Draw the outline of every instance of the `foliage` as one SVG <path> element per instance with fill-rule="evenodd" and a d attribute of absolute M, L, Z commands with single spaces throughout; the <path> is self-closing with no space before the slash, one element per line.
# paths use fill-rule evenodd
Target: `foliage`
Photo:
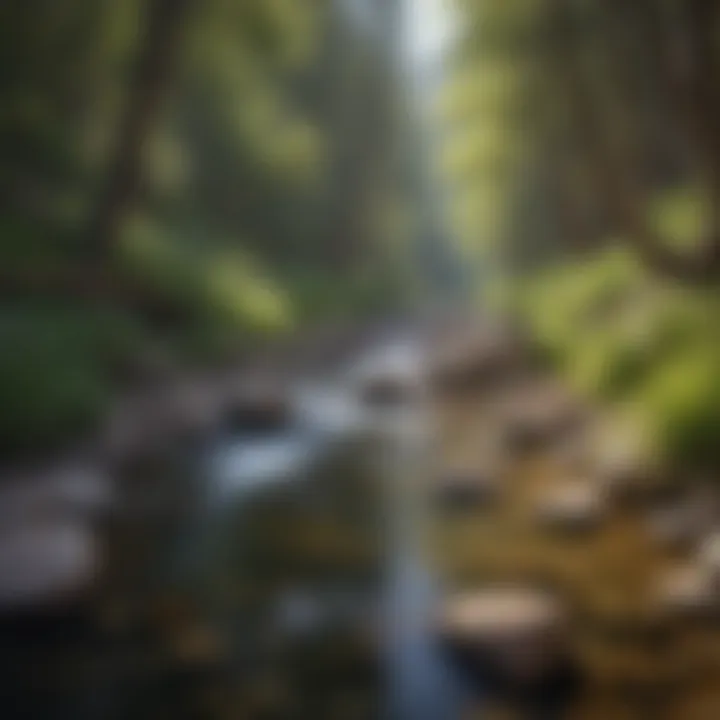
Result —
<path fill-rule="evenodd" d="M 392 251 L 381 242 L 383 216 L 398 203 L 392 187 L 384 184 L 383 111 L 395 94 L 382 58 L 330 0 L 213 0 L 183 3 L 190 11 L 178 21 L 163 0 L 25 2 L 9 0 L 0 7 L 0 154 L 0 288 L 6 296 L 0 319 L 0 393 L 3 445 L 7 451 L 51 443 L 88 425 L 114 390 L 108 369 L 119 353 L 140 353 L 149 342 L 171 348 L 182 362 L 249 348 L 271 335 L 334 316 L 366 313 L 398 301 L 398 278 L 383 269 Z M 124 289 L 115 295 L 102 292 L 104 286 Z"/>
<path fill-rule="evenodd" d="M 717 466 L 720 438 L 720 341 L 713 330 L 719 300 L 712 293 L 704 294 L 669 287 L 648 276 L 626 248 L 612 247 L 596 256 L 548 270 L 528 283 L 520 306 L 537 341 L 579 393 L 609 406 L 630 420 L 637 433 L 650 443 L 654 453 L 668 463 L 685 468 L 705 468 Z"/>

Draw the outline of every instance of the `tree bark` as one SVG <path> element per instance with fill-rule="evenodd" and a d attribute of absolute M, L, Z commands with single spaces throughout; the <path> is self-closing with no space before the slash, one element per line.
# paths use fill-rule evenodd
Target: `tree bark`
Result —
<path fill-rule="evenodd" d="M 592 82 L 583 68 L 584 62 L 572 5 L 565 0 L 549 0 L 549 46 L 555 62 L 555 72 L 568 106 L 570 118 L 594 177 L 598 192 L 611 216 L 643 261 L 650 269 L 675 280 L 694 285 L 714 284 L 720 281 L 720 235 L 715 227 L 697 251 L 679 251 L 667 246 L 651 227 L 645 214 L 646 200 L 645 191 L 638 179 L 638 169 L 630 158 L 628 148 L 608 131 L 597 96 L 593 96 Z M 618 46 L 613 43 L 605 52 L 618 53 Z"/>
<path fill-rule="evenodd" d="M 163 99 L 177 62 L 180 49 L 182 32 L 192 0 L 147 0 L 148 5 L 143 36 L 140 42 L 139 55 L 131 81 L 125 108 L 120 120 L 115 148 L 110 165 L 108 179 L 101 193 L 89 223 L 88 240 L 90 251 L 102 267 L 109 265 L 118 240 L 124 218 L 137 196 L 142 178 L 143 161 L 148 139 L 159 116 Z"/>

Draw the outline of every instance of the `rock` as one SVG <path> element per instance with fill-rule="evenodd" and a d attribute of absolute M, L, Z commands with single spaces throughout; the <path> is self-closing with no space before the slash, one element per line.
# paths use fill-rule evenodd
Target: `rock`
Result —
<path fill-rule="evenodd" d="M 380 410 L 390 410 L 411 405 L 421 398 L 425 389 L 425 372 L 422 349 L 417 343 L 400 340 L 379 347 L 359 359 L 347 372 L 347 381 L 356 397 L 368 408 Z"/>
<path fill-rule="evenodd" d="M 177 630 L 169 639 L 169 645 L 168 649 L 173 659 L 186 666 L 203 667 L 220 663 L 226 658 L 226 649 L 220 635 L 214 629 L 199 623 L 195 623 Z"/>
<path fill-rule="evenodd" d="M 174 418 L 163 394 L 159 392 L 149 392 L 125 396 L 115 403 L 109 414 L 102 432 L 102 449 L 104 455 L 112 466 L 121 470 L 128 466 L 133 466 L 137 461 L 166 455 L 172 451 L 174 437 Z"/>
<path fill-rule="evenodd" d="M 99 552 L 94 536 L 87 526 L 75 520 L 47 520 L 42 522 L 27 522 L 22 526 L 4 530 L 0 536 L 0 610 L 5 611 L 50 607 L 76 599 L 91 590 L 99 568 Z"/>
<path fill-rule="evenodd" d="M 436 495 L 440 504 L 449 508 L 470 509 L 493 502 L 498 497 L 500 490 L 500 483 L 498 475 L 487 471 L 467 469 L 456 469 L 446 472 L 436 483 Z"/>
<path fill-rule="evenodd" d="M 552 596 L 545 592 L 529 588 L 508 586 L 510 587 L 492 587 L 461 593 L 453 597 L 446 603 L 442 618 L 442 632 L 448 638 L 470 643 L 493 644 L 525 638 L 529 639 L 549 635 L 555 635 L 563 625 L 565 617 L 560 603 Z"/>
<path fill-rule="evenodd" d="M 556 489 L 540 499 L 537 508 L 537 519 L 540 524 L 553 530 L 574 531 L 586 531 L 596 528 L 602 520 L 605 514 L 606 508 L 603 495 L 598 488 L 587 482 L 583 482 L 564 486 Z"/>
<path fill-rule="evenodd" d="M 592 458 L 588 448 L 588 444 L 585 438 L 571 437 L 564 441 L 559 442 L 553 450 L 553 459 L 562 471 L 578 476 L 587 476 L 592 470 Z"/>
<path fill-rule="evenodd" d="M 173 430 L 173 435 L 180 440 L 200 438 L 214 431 L 218 426 L 222 417 L 223 403 L 222 389 L 217 382 L 207 379 L 192 378 L 187 380 L 177 382 L 170 386 L 167 391 L 168 396 L 167 400 L 170 411 Z"/>
<path fill-rule="evenodd" d="M 367 381 L 361 389 L 361 397 L 363 402 L 369 406 L 379 408 L 401 406 L 413 401 L 416 395 L 415 387 L 401 378 L 389 377 L 378 377 Z"/>
<path fill-rule="evenodd" d="M 665 477 L 653 463 L 639 455 L 621 450 L 603 452 L 602 448 L 595 462 L 595 475 L 600 486 L 609 499 L 626 507 L 636 507 L 660 501 L 672 494 L 674 487 L 669 478 Z"/>
<path fill-rule="evenodd" d="M 430 361 L 430 380 L 434 388 L 440 391 L 454 391 L 472 387 L 484 386 L 490 383 L 497 384 L 512 376 L 520 366 L 523 354 L 518 339 L 507 328 L 491 327 L 485 322 L 482 328 L 470 327 L 449 328 L 448 332 L 435 339 Z"/>
<path fill-rule="evenodd" d="M 685 508 L 664 508 L 659 510 L 652 511 L 647 519 L 647 528 L 652 538 L 663 547 L 670 549 L 682 550 L 692 546 L 703 530 L 685 510 Z"/>
<path fill-rule="evenodd" d="M 671 571 L 661 578 L 657 592 L 657 602 L 664 613 L 687 615 L 704 614 L 715 610 L 718 606 L 718 594 L 713 587 L 711 574 L 700 564 L 682 566 Z"/>
<path fill-rule="evenodd" d="M 519 454 L 543 448 L 582 428 L 585 417 L 580 405 L 561 390 L 552 384 L 536 386 L 531 385 L 526 389 L 521 388 L 516 391 L 515 395 L 500 408 L 500 415 L 503 428 L 504 444 L 509 451 Z"/>
<path fill-rule="evenodd" d="M 713 587 L 720 590 L 720 531 L 714 531 L 703 539 L 698 552 L 698 561 L 701 567 L 707 574 Z"/>
<path fill-rule="evenodd" d="M 628 507 L 635 507 L 658 501 L 672 493 L 673 485 L 658 466 L 654 459 L 643 446 L 633 427 L 624 427 L 621 421 L 614 423 L 605 417 L 594 429 L 591 443 L 593 450 L 592 464 L 594 474 L 600 486 L 612 501 Z"/>
<path fill-rule="evenodd" d="M 93 521 L 102 519 L 112 512 L 116 504 L 115 489 L 109 473 L 101 466 L 82 461 L 70 461 L 12 479 L 6 479 L 0 488 L 0 527 L 5 531 L 48 519 Z"/>
<path fill-rule="evenodd" d="M 707 497 L 706 492 L 698 491 L 689 497 L 650 511 L 647 521 L 648 530 L 653 538 L 663 546 L 670 549 L 685 550 L 694 546 L 711 528 L 716 515 L 715 503 L 712 497 Z"/>
<path fill-rule="evenodd" d="M 484 678 L 496 687 L 491 690 L 538 686 L 553 682 L 568 662 L 567 619 L 564 607 L 554 596 L 536 589 L 517 587 L 496 587 L 463 593 L 451 598 L 445 605 L 440 623 L 440 633 L 458 663 L 470 675 L 476 675 L 482 684 Z"/>
<path fill-rule="evenodd" d="M 283 384 L 274 377 L 245 378 L 228 390 L 223 413 L 225 426 L 232 432 L 254 434 L 270 434 L 284 431 L 292 423 L 292 409 L 289 394 Z"/>
<path fill-rule="evenodd" d="M 292 637 L 310 635 L 321 629 L 326 619 L 326 612 L 319 599 L 311 592 L 300 589 L 293 589 L 284 593 L 279 599 L 275 612 L 275 630 L 285 637 Z"/>

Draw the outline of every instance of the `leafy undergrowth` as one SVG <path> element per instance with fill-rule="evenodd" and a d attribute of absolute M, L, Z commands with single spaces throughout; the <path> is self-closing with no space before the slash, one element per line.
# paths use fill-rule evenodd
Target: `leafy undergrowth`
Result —
<path fill-rule="evenodd" d="M 686 469 L 710 469 L 718 467 L 720 440 L 720 341 L 715 330 L 719 298 L 712 292 L 682 289 L 658 282 L 643 272 L 629 251 L 611 247 L 592 257 L 553 268 L 532 280 L 525 289 L 520 308 L 543 355 L 559 370 L 576 391 L 611 408 L 619 416 L 629 419 L 652 453 L 666 463 Z"/>

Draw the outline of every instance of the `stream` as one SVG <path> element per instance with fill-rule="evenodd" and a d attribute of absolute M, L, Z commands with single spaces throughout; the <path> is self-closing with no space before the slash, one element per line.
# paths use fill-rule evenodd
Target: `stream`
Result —
<path fill-rule="evenodd" d="M 429 518 L 428 483 L 431 479 L 432 415 L 423 377 L 421 344 L 412 337 L 400 338 L 371 349 L 326 383 L 299 381 L 294 389 L 294 421 L 280 432 L 261 437 L 233 437 L 217 439 L 206 454 L 204 495 L 195 532 L 185 534 L 180 555 L 190 558 L 191 577 L 200 577 L 213 567 L 211 575 L 242 572 L 227 553 L 241 539 L 250 515 L 270 497 L 281 503 L 293 497 L 305 504 L 320 490 L 316 503 L 323 504 L 323 473 L 328 467 L 340 472 L 352 464 L 363 466 L 377 492 L 366 522 L 375 528 L 371 543 L 378 555 L 370 562 L 378 566 L 373 578 L 349 583 L 352 587 L 342 598 L 343 575 L 353 574 L 351 565 L 333 569 L 328 576 L 280 590 L 265 608 L 274 608 L 273 622 L 282 633 L 300 635 L 369 619 L 374 633 L 380 631 L 381 682 L 374 688 L 382 715 L 390 720 L 447 720 L 459 714 L 459 691 L 436 645 L 431 626 L 440 588 L 422 552 Z M 378 376 L 399 378 L 410 386 L 412 395 L 396 407 L 375 409 L 364 405 L 359 398 L 362 385 Z M 217 601 L 217 592 L 208 591 L 208 597 Z M 369 608 L 378 608 L 365 619 Z"/>
<path fill-rule="evenodd" d="M 414 336 L 392 336 L 322 380 L 299 377 L 292 386 L 292 418 L 285 428 L 262 434 L 221 434 L 210 439 L 195 457 L 192 510 L 161 554 L 163 581 L 182 597 L 190 597 L 225 643 L 224 653 L 234 678 L 241 678 L 245 696 L 252 696 L 256 685 L 276 683 L 266 709 L 250 704 L 248 717 L 384 717 L 390 720 L 448 720 L 459 715 L 459 690 L 436 645 L 431 627 L 441 585 L 427 564 L 423 547 L 427 535 L 433 435 L 432 416 L 423 378 L 422 345 Z M 362 388 L 375 378 L 392 377 L 408 385 L 411 394 L 399 404 L 376 408 L 362 401 Z M 281 701 L 282 694 L 298 697 Z"/>

